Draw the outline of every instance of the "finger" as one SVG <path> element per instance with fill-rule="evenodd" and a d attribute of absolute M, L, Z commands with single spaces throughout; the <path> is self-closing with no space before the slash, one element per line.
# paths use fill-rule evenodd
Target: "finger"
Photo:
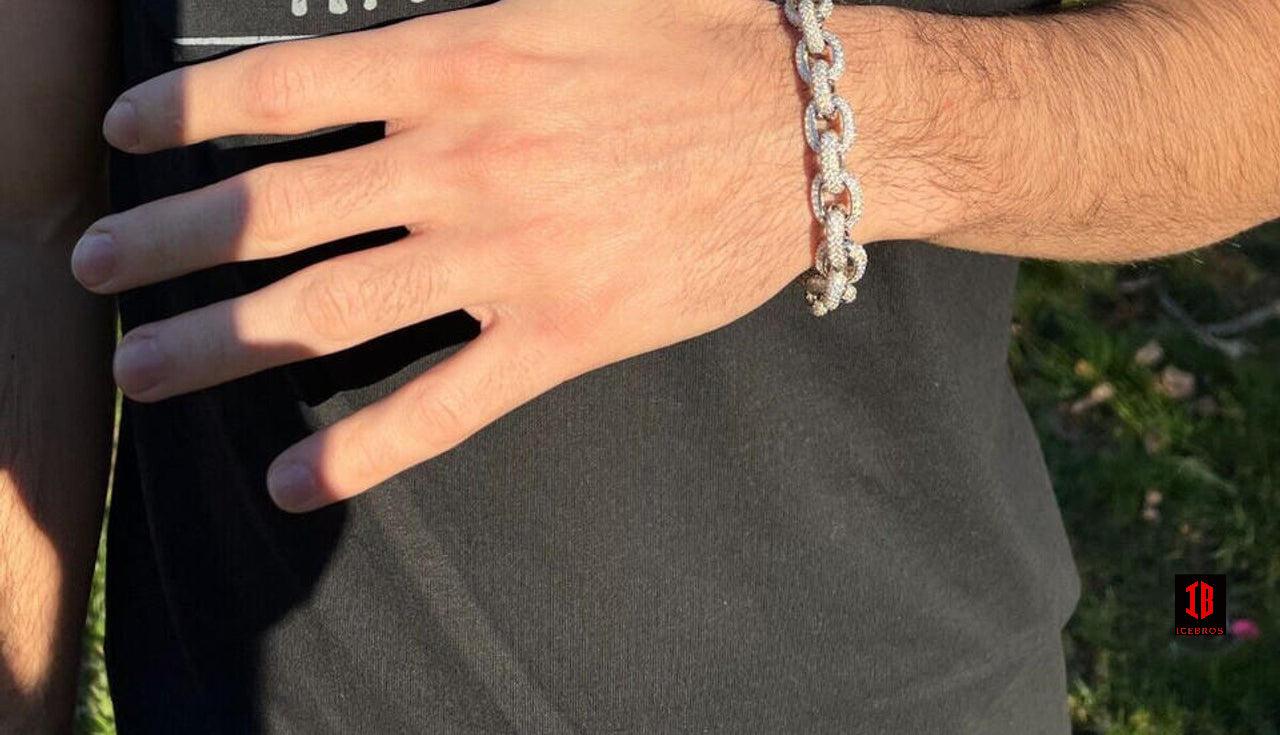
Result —
<path fill-rule="evenodd" d="M 137 401 L 153 401 L 211 386 L 273 367 L 339 351 L 424 320 L 488 299 L 500 284 L 486 277 L 483 248 L 464 248 L 455 243 L 427 242 L 426 236 L 414 236 L 383 246 L 341 256 L 311 266 L 258 291 L 135 328 L 119 343 L 114 360 L 115 380 L 127 396 Z"/>
<path fill-rule="evenodd" d="M 386 398 L 313 435 L 286 450 L 272 464 L 267 477 L 268 489 L 276 505 L 289 512 L 306 512 L 356 495 L 400 472 L 439 455 L 512 410 L 572 376 L 566 361 L 516 329 L 497 323 L 462 350 Z"/>
<path fill-rule="evenodd" d="M 425 212 L 443 210 L 442 188 L 432 181 L 430 167 L 411 164 L 406 144 L 396 139 L 385 139 L 354 149 L 307 159 L 267 165 L 210 186 L 158 200 L 106 218 L 91 226 L 72 253 L 72 272 L 85 287 L 99 293 L 114 293 L 227 262 L 275 257 L 352 235 L 422 221 Z"/>
<path fill-rule="evenodd" d="M 109 143 L 127 152 L 144 153 L 236 134 L 297 134 L 335 125 L 408 117 L 430 90 L 422 84 L 431 78 L 426 60 L 435 44 L 447 37 L 441 33 L 425 32 L 420 20 L 379 29 L 262 46 L 160 75 L 125 91 L 108 112 L 102 129 Z M 430 19 L 433 27 L 447 22 L 443 17 Z"/>

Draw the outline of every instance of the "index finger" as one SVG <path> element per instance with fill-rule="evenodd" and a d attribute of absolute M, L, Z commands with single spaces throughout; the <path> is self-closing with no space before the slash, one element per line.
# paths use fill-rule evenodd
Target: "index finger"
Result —
<path fill-rule="evenodd" d="M 265 45 L 159 75 L 124 92 L 107 113 L 103 128 L 105 138 L 115 147 L 134 153 L 145 153 L 237 134 L 299 134 L 337 125 L 387 120 L 410 116 L 415 106 L 420 106 L 433 66 L 428 62 L 446 36 L 433 28 L 445 19 L 432 16 L 374 30 Z"/>

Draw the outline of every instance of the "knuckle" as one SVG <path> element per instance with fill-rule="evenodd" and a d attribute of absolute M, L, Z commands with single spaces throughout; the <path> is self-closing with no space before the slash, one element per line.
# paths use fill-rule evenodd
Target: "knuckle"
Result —
<path fill-rule="evenodd" d="M 302 285 L 299 295 L 299 309 L 304 327 L 313 335 L 331 344 L 347 344 L 354 336 L 385 332 L 409 325 L 421 319 L 424 310 L 437 296 L 443 279 L 440 271 L 426 263 L 416 261 L 369 265 L 350 262 L 339 270 L 318 274 Z"/>
<path fill-rule="evenodd" d="M 298 313 L 302 321 L 302 326 L 312 335 L 326 342 L 344 344 L 349 341 L 365 310 L 358 289 L 353 289 L 347 280 L 329 275 L 320 275 L 310 279 L 301 288 L 298 298 Z"/>
<path fill-rule="evenodd" d="M 471 200 L 484 202 L 499 201 L 497 189 L 501 181 L 500 169 L 492 154 L 483 150 L 483 146 L 476 144 L 466 144 L 451 153 L 447 166 L 442 168 L 440 174 L 448 187 Z"/>
<path fill-rule="evenodd" d="M 278 53 L 264 54 L 247 68 L 244 88 L 246 113 L 257 119 L 267 121 L 285 121 L 298 112 L 315 84 L 315 76 L 305 65 L 294 63 Z"/>
<path fill-rule="evenodd" d="M 252 173 L 249 188 L 255 192 L 250 205 L 250 218 L 253 235 L 269 244 L 278 244 L 286 241 L 305 215 L 306 190 L 290 181 L 277 165 L 267 165 Z"/>
<path fill-rule="evenodd" d="M 458 390 L 450 387 L 442 381 L 419 388 L 411 398 L 412 424 L 432 451 L 443 451 L 462 441 L 469 434 L 467 416 L 467 402 Z"/>
<path fill-rule="evenodd" d="M 248 188 L 253 192 L 251 226 L 253 236 L 263 241 L 266 247 L 287 245 L 291 242 L 296 231 L 312 223 L 315 215 L 322 213 L 327 220 L 341 220 L 374 204 L 400 181 L 399 165 L 389 156 L 368 155 L 353 163 L 347 160 L 332 162 L 323 160 L 267 165 L 248 174 Z"/>
<path fill-rule="evenodd" d="M 493 86 L 496 81 L 503 78 L 503 72 L 510 68 L 510 56 L 504 43 L 491 36 L 461 40 L 438 52 L 431 61 L 433 69 L 423 71 L 441 80 L 445 86 L 459 92 L 474 93 Z"/>
<path fill-rule="evenodd" d="M 558 309 L 551 309 L 530 318 L 529 331 L 532 340 L 538 344 L 554 346 L 555 350 L 563 355 L 575 353 L 580 347 L 594 342 L 594 321 L 587 316 L 600 307 L 599 301 L 579 295 L 570 296 Z"/>
<path fill-rule="evenodd" d="M 391 329 L 417 321 L 424 304 L 433 299 L 437 286 L 437 273 L 412 261 L 406 264 L 396 264 L 378 267 L 360 276 L 355 286 L 368 318 L 375 321 L 378 329 Z"/>
<path fill-rule="evenodd" d="M 510 104 L 528 99 L 531 90 L 538 90 L 539 95 L 547 89 L 564 85 L 562 67 L 541 48 L 525 39 L 505 34 L 491 32 L 482 36 L 469 36 L 454 40 L 444 47 L 423 55 L 414 73 L 423 83 L 453 96 L 456 100 L 490 106 L 500 102 Z"/>
<path fill-rule="evenodd" d="M 379 155 L 362 156 L 357 163 L 339 165 L 326 162 L 317 162 L 309 165 L 299 178 L 307 187 L 313 199 L 324 201 L 327 210 L 335 217 L 343 217 L 373 204 L 386 194 L 399 179 L 397 164 L 391 156 Z"/>
<path fill-rule="evenodd" d="M 398 271 L 402 283 L 392 285 L 399 286 L 388 290 L 398 292 L 401 296 L 397 305 L 402 312 L 413 304 L 434 304 L 440 299 L 446 287 L 448 274 L 439 264 L 428 258 L 422 257 L 413 259 L 406 267 Z"/>
<path fill-rule="evenodd" d="M 558 172 L 564 161 L 556 162 L 554 145 L 544 136 L 518 132 L 496 126 L 484 126 L 473 131 L 450 152 L 448 166 L 437 175 L 451 177 L 453 184 L 470 196 L 486 201 L 505 201 L 512 209 L 520 210 L 541 201 L 541 195 L 557 187 L 556 178 L 566 174 Z M 521 175 L 512 175 L 517 170 Z"/>

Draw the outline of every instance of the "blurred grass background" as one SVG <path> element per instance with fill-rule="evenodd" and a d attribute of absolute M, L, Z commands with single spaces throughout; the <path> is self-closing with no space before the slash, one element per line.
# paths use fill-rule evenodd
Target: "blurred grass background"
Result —
<path fill-rule="evenodd" d="M 1211 249 L 1153 263 L 1121 267 L 1028 262 L 1022 267 L 1009 363 L 1039 432 L 1082 577 L 1082 598 L 1064 637 L 1069 663 L 1069 705 L 1077 733 L 1116 735 L 1280 735 L 1280 425 L 1280 225 L 1273 223 Z M 1206 640 L 1177 639 L 1172 634 L 1172 578 L 1178 571 L 1228 574 L 1230 615 L 1238 635 Z M 102 735 L 115 732 L 103 661 L 103 560 L 100 555 L 88 620 L 78 725 L 80 733 Z"/>
<path fill-rule="evenodd" d="M 1280 411 L 1280 225 L 1272 223 L 1212 249 L 1128 268 L 1025 263 L 1020 283 L 1010 364 L 1040 436 L 1082 576 L 1082 599 L 1066 633 L 1072 715 L 1078 732 L 1114 735 L 1280 733 Z M 1172 578 L 1177 572 L 1214 572 L 1228 575 L 1228 612 L 1239 635 L 1206 641 L 1172 637 Z"/>

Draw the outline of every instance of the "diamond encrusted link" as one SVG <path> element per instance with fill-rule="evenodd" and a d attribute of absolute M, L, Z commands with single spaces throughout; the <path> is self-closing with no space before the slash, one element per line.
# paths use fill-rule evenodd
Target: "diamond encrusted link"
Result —
<path fill-rule="evenodd" d="M 799 3 L 787 1 L 784 5 L 784 11 L 789 22 L 794 26 L 803 31 L 805 23 L 804 19 L 801 15 L 801 8 Z M 826 21 L 834 10 L 834 0 L 819 0 L 811 3 L 813 12 L 819 24 Z"/>
<path fill-rule="evenodd" d="M 847 171 L 841 171 L 841 179 L 842 185 L 836 193 L 836 197 L 848 191 L 849 197 L 849 208 L 847 212 L 842 212 L 846 217 L 846 232 L 851 231 L 857 223 L 861 217 L 863 206 L 863 196 L 860 183 L 857 178 Z M 829 206 L 824 201 L 824 195 L 825 191 L 823 177 L 819 176 L 814 178 L 811 187 L 811 208 L 816 218 L 824 228 L 831 209 L 838 208 L 838 204 Z"/>
<path fill-rule="evenodd" d="M 832 92 L 832 106 L 838 116 L 822 116 L 817 98 L 810 101 L 806 107 L 805 118 L 805 134 L 807 143 L 815 153 L 821 153 L 821 133 L 831 131 L 830 122 L 834 119 L 840 120 L 840 151 L 842 155 L 850 150 L 856 141 L 857 128 L 852 109 L 848 102 Z M 819 121 L 825 121 L 828 126 L 824 129 Z"/>
<path fill-rule="evenodd" d="M 796 70 L 811 92 L 804 116 L 804 130 L 806 141 L 817 157 L 819 169 L 811 184 L 811 206 L 814 216 L 822 226 L 823 240 L 816 254 L 814 267 L 803 278 L 807 300 L 814 315 L 822 316 L 855 299 L 857 294 L 856 284 L 866 271 L 867 259 L 865 248 L 852 240 L 850 233 L 863 214 L 863 193 L 859 180 L 845 168 L 844 156 L 856 142 L 857 130 L 852 107 L 836 91 L 835 84 L 847 67 L 844 49 L 837 37 L 822 26 L 834 10 L 834 0 L 783 0 L 785 18 L 802 34 L 795 51 Z"/>
<path fill-rule="evenodd" d="M 812 64 L 830 49 L 830 76 L 833 81 L 841 76 L 845 70 L 846 64 L 846 59 L 842 44 L 833 33 L 823 30 L 821 34 L 825 44 L 819 54 L 810 54 L 804 39 L 798 44 L 796 52 L 796 65 L 802 80 L 807 84 L 812 84 L 813 80 Z"/>
<path fill-rule="evenodd" d="M 819 59 L 811 65 L 812 81 L 810 85 L 813 99 L 810 105 L 816 107 L 817 112 L 829 120 L 837 111 L 834 100 L 835 92 L 831 75 L 831 65 L 824 59 Z"/>

